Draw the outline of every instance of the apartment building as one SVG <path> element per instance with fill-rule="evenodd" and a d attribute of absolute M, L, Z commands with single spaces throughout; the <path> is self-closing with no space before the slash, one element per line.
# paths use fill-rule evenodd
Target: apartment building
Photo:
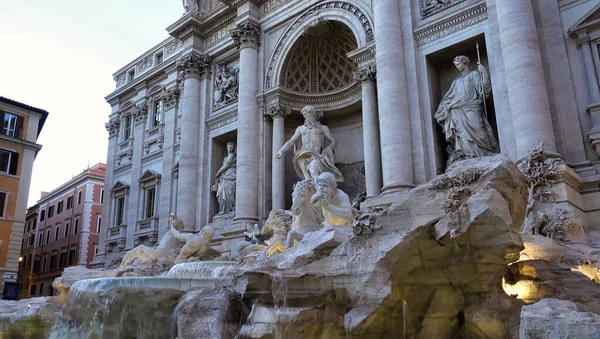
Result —
<path fill-rule="evenodd" d="M 24 232 L 28 197 L 34 159 L 42 146 L 36 143 L 40 133 L 48 116 L 48 112 L 42 109 L 30 106 L 4 97 L 0 97 L 0 281 L 6 298 L 16 298 L 14 287 L 17 282 L 17 277 L 22 236 Z M 10 287 L 4 284 L 10 282 Z"/>
<path fill-rule="evenodd" d="M 44 193 L 38 202 L 37 225 L 31 234 L 25 233 L 29 238 L 29 244 L 34 234 L 33 247 L 24 245 L 21 253 L 25 262 L 25 269 L 29 268 L 31 273 L 29 281 L 25 278 L 24 288 L 28 290 L 27 297 L 49 296 L 53 295 L 52 282 L 61 275 L 65 267 L 81 265 L 88 266 L 96 254 L 102 223 L 101 215 L 104 192 L 104 180 L 106 168 L 105 164 L 99 163 L 87 169 L 56 189 L 48 193 Z"/>

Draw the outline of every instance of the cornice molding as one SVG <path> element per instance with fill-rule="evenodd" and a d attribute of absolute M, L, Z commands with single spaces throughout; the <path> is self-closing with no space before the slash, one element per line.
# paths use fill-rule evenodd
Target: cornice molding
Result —
<path fill-rule="evenodd" d="M 475 6 L 468 8 L 461 12 L 415 30 L 414 36 L 416 43 L 419 47 L 466 28 L 487 19 L 487 7 L 485 1 Z"/>

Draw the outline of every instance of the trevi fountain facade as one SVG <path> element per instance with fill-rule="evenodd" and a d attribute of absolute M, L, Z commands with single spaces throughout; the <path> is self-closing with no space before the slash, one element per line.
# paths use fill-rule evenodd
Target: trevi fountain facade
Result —
<path fill-rule="evenodd" d="M 6 304 L 2 326 L 8 332 L 23 324 L 46 326 L 46 336 L 58 338 L 600 338 L 600 293 L 598 272 L 600 253 L 600 2 L 596 0 L 182 0 L 182 16 L 166 29 L 171 36 L 115 73 L 116 90 L 105 98 L 112 108 L 106 127 L 109 134 L 102 235 L 92 269 L 70 267 L 54 284 L 60 296 L 29 301 L 27 311 Z"/>

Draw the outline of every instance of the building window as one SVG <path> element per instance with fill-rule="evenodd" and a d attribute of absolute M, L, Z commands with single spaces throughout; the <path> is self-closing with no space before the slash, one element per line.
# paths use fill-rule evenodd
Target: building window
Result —
<path fill-rule="evenodd" d="M 62 213 L 63 209 L 64 203 L 65 202 L 61 201 L 59 203 L 58 201 L 57 210 L 57 214 L 58 214 Z"/>
<path fill-rule="evenodd" d="M 17 170 L 19 157 L 18 153 L 2 149 L 0 149 L 0 172 L 2 172 L 13 175 L 17 175 Z"/>
<path fill-rule="evenodd" d="M 32 286 L 31 284 L 30 291 L 30 295 L 33 296 L 36 294 L 36 286 L 34 283 Z"/>
<path fill-rule="evenodd" d="M 70 266 L 74 265 L 77 261 L 76 254 L 76 248 L 72 248 L 70 251 L 69 256 L 69 266 Z"/>
<path fill-rule="evenodd" d="M 65 267 L 66 263 L 66 252 L 61 252 L 59 260 L 59 267 L 61 268 Z"/>
<path fill-rule="evenodd" d="M 94 245 L 94 256 L 97 256 L 99 251 L 98 246 L 96 245 Z"/>
<path fill-rule="evenodd" d="M 50 206 L 48 208 L 48 216 L 46 217 L 51 218 L 52 218 L 54 214 L 54 205 Z"/>
<path fill-rule="evenodd" d="M 32 222 L 32 230 L 36 230 L 37 224 L 37 218 L 34 218 Z"/>
<path fill-rule="evenodd" d="M 31 267 L 32 254 L 30 254 L 27 258 L 27 264 L 26 262 L 27 267 Z"/>
<path fill-rule="evenodd" d="M 47 269 L 47 256 L 44 256 L 42 262 L 42 272 L 45 272 Z"/>
<path fill-rule="evenodd" d="M 66 239 L 69 235 L 70 221 L 66 221 L 65 224 L 64 236 Z"/>
<path fill-rule="evenodd" d="M 33 246 L 34 244 L 35 237 L 33 235 L 32 237 L 31 235 L 30 240 L 29 246 Z"/>
<path fill-rule="evenodd" d="M 59 237 L 60 225 L 61 224 L 57 224 L 56 226 L 55 235 L 55 241 L 57 241 Z"/>
<path fill-rule="evenodd" d="M 152 109 L 153 107 L 152 112 L 151 127 L 157 127 L 161 122 L 162 102 L 161 100 L 157 100 L 153 102 Z"/>
<path fill-rule="evenodd" d="M 100 203 L 103 204 L 104 196 L 104 189 L 101 189 L 100 194 Z"/>
<path fill-rule="evenodd" d="M 78 192 L 77 205 L 80 205 L 81 204 L 82 196 L 82 191 L 80 191 Z"/>
<path fill-rule="evenodd" d="M 50 265 L 49 269 L 52 270 L 56 268 L 56 254 L 52 254 L 50 258 Z"/>
<path fill-rule="evenodd" d="M 7 192 L 4 192 L 0 191 L 0 218 L 4 218 L 6 217 L 6 213 L 8 196 Z"/>
<path fill-rule="evenodd" d="M 73 196 L 71 196 L 67 198 L 67 205 L 66 209 L 68 210 L 72 208 L 73 206 Z"/>
<path fill-rule="evenodd" d="M 23 123 L 23 117 L 18 116 L 14 114 L 4 112 L 0 112 L 0 121 L 2 121 L 2 129 L 0 130 L 1 134 L 7 136 L 16 138 L 20 137 L 22 127 Z"/>
<path fill-rule="evenodd" d="M 100 234 L 101 229 L 101 225 L 102 221 L 101 215 L 98 215 L 97 226 L 97 231 L 96 233 Z"/>
<path fill-rule="evenodd" d="M 145 207 L 144 212 L 145 210 L 145 216 L 144 216 L 146 219 L 154 217 L 155 196 L 156 190 L 154 187 L 146 190 L 145 201 Z"/>
<path fill-rule="evenodd" d="M 78 216 L 75 220 L 74 225 L 74 234 L 77 234 L 78 232 L 79 224 L 79 220 Z"/>
<path fill-rule="evenodd" d="M 39 233 L 38 243 L 38 247 L 41 247 L 42 246 L 43 238 L 43 233 Z"/>
<path fill-rule="evenodd" d="M 164 53 L 160 52 L 156 54 L 155 55 L 155 65 L 158 65 L 162 63 L 164 58 L 163 59 L 163 54 Z"/>
<path fill-rule="evenodd" d="M 34 259 L 33 269 L 33 273 L 38 273 L 39 269 L 39 259 Z"/>
<path fill-rule="evenodd" d="M 52 229 L 48 228 L 46 236 L 46 244 L 48 244 L 50 239 L 51 230 Z"/>
<path fill-rule="evenodd" d="M 124 123 L 123 140 L 126 140 L 130 138 L 131 136 L 132 118 L 132 117 L 133 116 L 129 115 L 124 118 Z"/>
<path fill-rule="evenodd" d="M 40 214 L 40 221 L 44 221 L 45 217 L 45 212 L 47 211 L 43 210 L 42 210 Z"/>
<path fill-rule="evenodd" d="M 124 219 L 125 197 L 118 197 L 116 201 L 116 215 L 115 224 L 118 226 L 123 224 L 124 220 Z"/>

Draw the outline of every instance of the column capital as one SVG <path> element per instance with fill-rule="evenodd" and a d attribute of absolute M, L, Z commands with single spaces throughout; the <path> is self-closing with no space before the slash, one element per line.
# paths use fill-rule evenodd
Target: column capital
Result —
<path fill-rule="evenodd" d="M 274 120 L 274 119 L 279 118 L 284 118 L 290 115 L 291 113 L 291 109 L 278 104 L 278 105 L 273 106 L 269 107 L 265 110 L 265 115 L 269 117 Z"/>
<path fill-rule="evenodd" d="M 201 79 L 205 74 L 211 62 L 210 56 L 204 54 L 200 54 L 193 52 L 188 54 L 177 60 L 176 64 L 180 79 L 193 78 Z"/>
<path fill-rule="evenodd" d="M 377 73 L 375 65 L 370 65 L 359 68 L 357 71 L 356 70 L 353 74 L 354 79 L 358 81 L 364 82 L 371 81 L 373 82 L 376 81 L 376 73 Z"/>
<path fill-rule="evenodd" d="M 109 133 L 109 138 L 117 136 L 118 134 L 119 129 L 120 125 L 120 116 L 116 116 L 112 118 L 106 123 L 105 122 L 105 127 Z"/>
<path fill-rule="evenodd" d="M 146 119 L 148 111 L 148 105 L 146 101 L 135 106 L 131 109 L 131 114 L 136 124 L 138 124 L 143 123 Z"/>
<path fill-rule="evenodd" d="M 237 24 L 237 28 L 231 32 L 231 37 L 234 41 L 234 45 L 239 49 L 248 48 L 253 48 L 258 49 L 260 42 L 261 29 L 260 24 L 252 20 L 249 19 L 244 21 Z"/>
<path fill-rule="evenodd" d="M 176 106 L 177 104 L 180 93 L 180 89 L 176 86 L 172 88 L 164 91 L 161 95 L 161 99 L 163 102 L 165 111 L 170 109 Z"/>

